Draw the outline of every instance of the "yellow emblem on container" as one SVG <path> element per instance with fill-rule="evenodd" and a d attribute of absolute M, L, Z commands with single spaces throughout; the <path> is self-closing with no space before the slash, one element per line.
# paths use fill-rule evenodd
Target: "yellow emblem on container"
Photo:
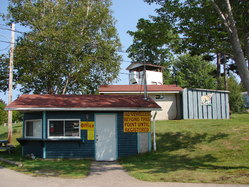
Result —
<path fill-rule="evenodd" d="M 81 130 L 87 130 L 87 140 L 94 140 L 94 121 L 82 121 L 81 124 Z"/>

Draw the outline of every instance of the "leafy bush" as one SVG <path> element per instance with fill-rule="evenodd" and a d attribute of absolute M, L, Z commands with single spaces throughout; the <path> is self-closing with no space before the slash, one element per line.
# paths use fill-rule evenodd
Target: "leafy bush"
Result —
<path fill-rule="evenodd" d="M 13 111 L 13 122 L 21 122 L 23 119 L 23 114 L 21 112 L 17 111 Z"/>
<path fill-rule="evenodd" d="M 242 86 L 236 80 L 234 76 L 231 76 L 228 80 L 228 90 L 230 91 L 229 98 L 230 109 L 232 113 L 241 113 L 245 112 L 245 101 L 242 94 L 241 95 L 242 90 Z"/>
<path fill-rule="evenodd" d="M 195 88 L 214 89 L 216 86 L 216 79 L 213 77 L 212 72 L 215 71 L 215 66 L 208 61 L 204 60 L 202 56 L 192 56 L 188 54 L 178 57 L 173 64 L 175 69 L 175 78 L 178 83 L 181 87 L 191 88 Z"/>
<path fill-rule="evenodd" d="M 4 109 L 6 105 L 4 101 L 0 99 L 0 125 L 5 124 L 3 123 L 7 123 L 7 118 L 8 120 L 7 115 L 7 111 L 4 110 Z"/>

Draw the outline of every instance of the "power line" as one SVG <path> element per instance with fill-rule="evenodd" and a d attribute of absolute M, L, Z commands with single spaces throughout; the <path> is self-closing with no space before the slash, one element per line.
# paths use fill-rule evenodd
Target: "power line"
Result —
<path fill-rule="evenodd" d="M 12 44 L 16 44 L 14 43 L 7 41 L 0 40 L 0 42 Z"/>
<path fill-rule="evenodd" d="M 0 49 L 0 51 L 4 51 L 8 49 L 9 47 L 8 45 L 6 48 L 2 49 Z"/>
<path fill-rule="evenodd" d="M 120 60 L 123 62 L 130 62 L 132 61 Z"/>
<path fill-rule="evenodd" d="M 129 52 L 121 51 L 117 51 L 120 53 L 127 53 Z"/>
<path fill-rule="evenodd" d="M 15 32 L 23 34 L 26 33 L 21 31 L 16 30 L 12 32 Z M 10 29 L 0 27 L 1 30 L 4 30 L 13 31 Z"/>
<path fill-rule="evenodd" d="M 9 45 L 3 49 L 0 49 L 0 51 L 4 51 L 8 49 L 9 47 Z M 5 36 L 1 34 L 0 35 L 1 36 L 8 40 L 9 39 Z"/>
<path fill-rule="evenodd" d="M 8 27 L 8 28 L 10 27 L 5 25 L 7 24 L 0 24 L 1 26 Z"/>

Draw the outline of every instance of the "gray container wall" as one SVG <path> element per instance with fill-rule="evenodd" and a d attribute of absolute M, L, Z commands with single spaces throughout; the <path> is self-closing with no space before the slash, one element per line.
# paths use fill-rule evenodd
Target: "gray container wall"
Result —
<path fill-rule="evenodd" d="M 229 119 L 229 92 L 227 91 L 213 90 L 195 89 L 191 89 L 185 88 L 182 93 L 183 111 L 183 119 Z M 201 102 L 201 97 L 209 94 L 213 94 L 211 98 L 211 103 L 208 105 L 203 105 Z"/>

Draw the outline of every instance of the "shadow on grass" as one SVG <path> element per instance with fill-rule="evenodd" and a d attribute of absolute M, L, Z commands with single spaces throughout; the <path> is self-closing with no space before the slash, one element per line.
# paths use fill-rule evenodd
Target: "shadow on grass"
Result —
<path fill-rule="evenodd" d="M 9 167 L 17 171 L 19 171 L 34 175 L 35 176 L 51 176 L 70 177 L 77 177 L 75 178 L 81 177 L 85 177 L 89 174 L 90 170 L 90 166 L 91 160 L 83 159 L 76 160 L 66 159 L 56 159 L 50 160 L 36 159 L 34 160 L 27 158 L 21 156 L 21 147 L 19 144 L 11 154 L 9 154 L 6 152 L 0 152 L 0 157 L 11 161 L 20 162 L 23 164 L 23 167 L 14 167 L 5 163 L 0 163 L 0 166 Z"/>
<path fill-rule="evenodd" d="M 0 139 L 2 140 L 7 139 L 8 135 L 8 132 L 5 132 L 0 134 Z"/>
<path fill-rule="evenodd" d="M 23 161 L 24 157 L 21 156 L 22 150 L 20 143 L 19 145 L 18 145 L 12 150 L 11 151 L 9 154 L 8 151 L 0 151 L 0 157 L 13 161 Z"/>
<path fill-rule="evenodd" d="M 0 126 L 1 129 L 0 134 L 0 140 L 7 140 L 8 138 L 8 127 L 6 126 Z M 20 124 L 13 124 L 12 131 L 13 135 L 16 134 L 21 135 L 22 129 L 22 125 Z"/>
<path fill-rule="evenodd" d="M 83 177 L 88 175 L 90 170 L 90 161 L 88 160 L 72 160 L 68 159 L 52 160 L 44 160 L 38 159 L 40 160 L 26 160 L 22 163 L 24 163 L 24 167 L 22 169 L 23 172 L 31 173 L 35 175 L 56 176 L 64 176 L 79 177 Z"/>
<path fill-rule="evenodd" d="M 210 143 L 214 141 L 228 137 L 228 134 L 220 133 L 210 136 L 206 133 L 198 134 L 199 133 L 194 134 L 190 132 L 179 132 L 173 133 L 169 132 L 167 133 L 161 133 L 157 134 L 158 151 L 175 151 L 181 149 L 186 149 L 189 151 L 194 150 L 196 144 L 203 143 L 203 142 Z"/>
<path fill-rule="evenodd" d="M 217 140 L 227 138 L 229 134 L 219 133 L 211 136 L 206 133 L 198 134 L 199 133 L 181 132 L 172 133 L 168 132 L 161 134 L 157 134 L 157 142 L 158 148 L 157 152 L 153 152 L 135 156 L 124 158 L 120 161 L 125 165 L 125 167 L 128 171 L 141 170 L 145 173 L 164 173 L 181 170 L 193 170 L 202 169 L 215 170 L 238 169 L 249 169 L 249 167 L 237 166 L 235 167 L 231 166 L 218 166 L 219 159 L 214 156 L 210 153 L 206 152 L 195 154 L 190 154 L 196 150 L 196 145 L 201 143 L 203 144 L 207 144 Z M 181 153 L 174 153 L 179 150 Z"/>

